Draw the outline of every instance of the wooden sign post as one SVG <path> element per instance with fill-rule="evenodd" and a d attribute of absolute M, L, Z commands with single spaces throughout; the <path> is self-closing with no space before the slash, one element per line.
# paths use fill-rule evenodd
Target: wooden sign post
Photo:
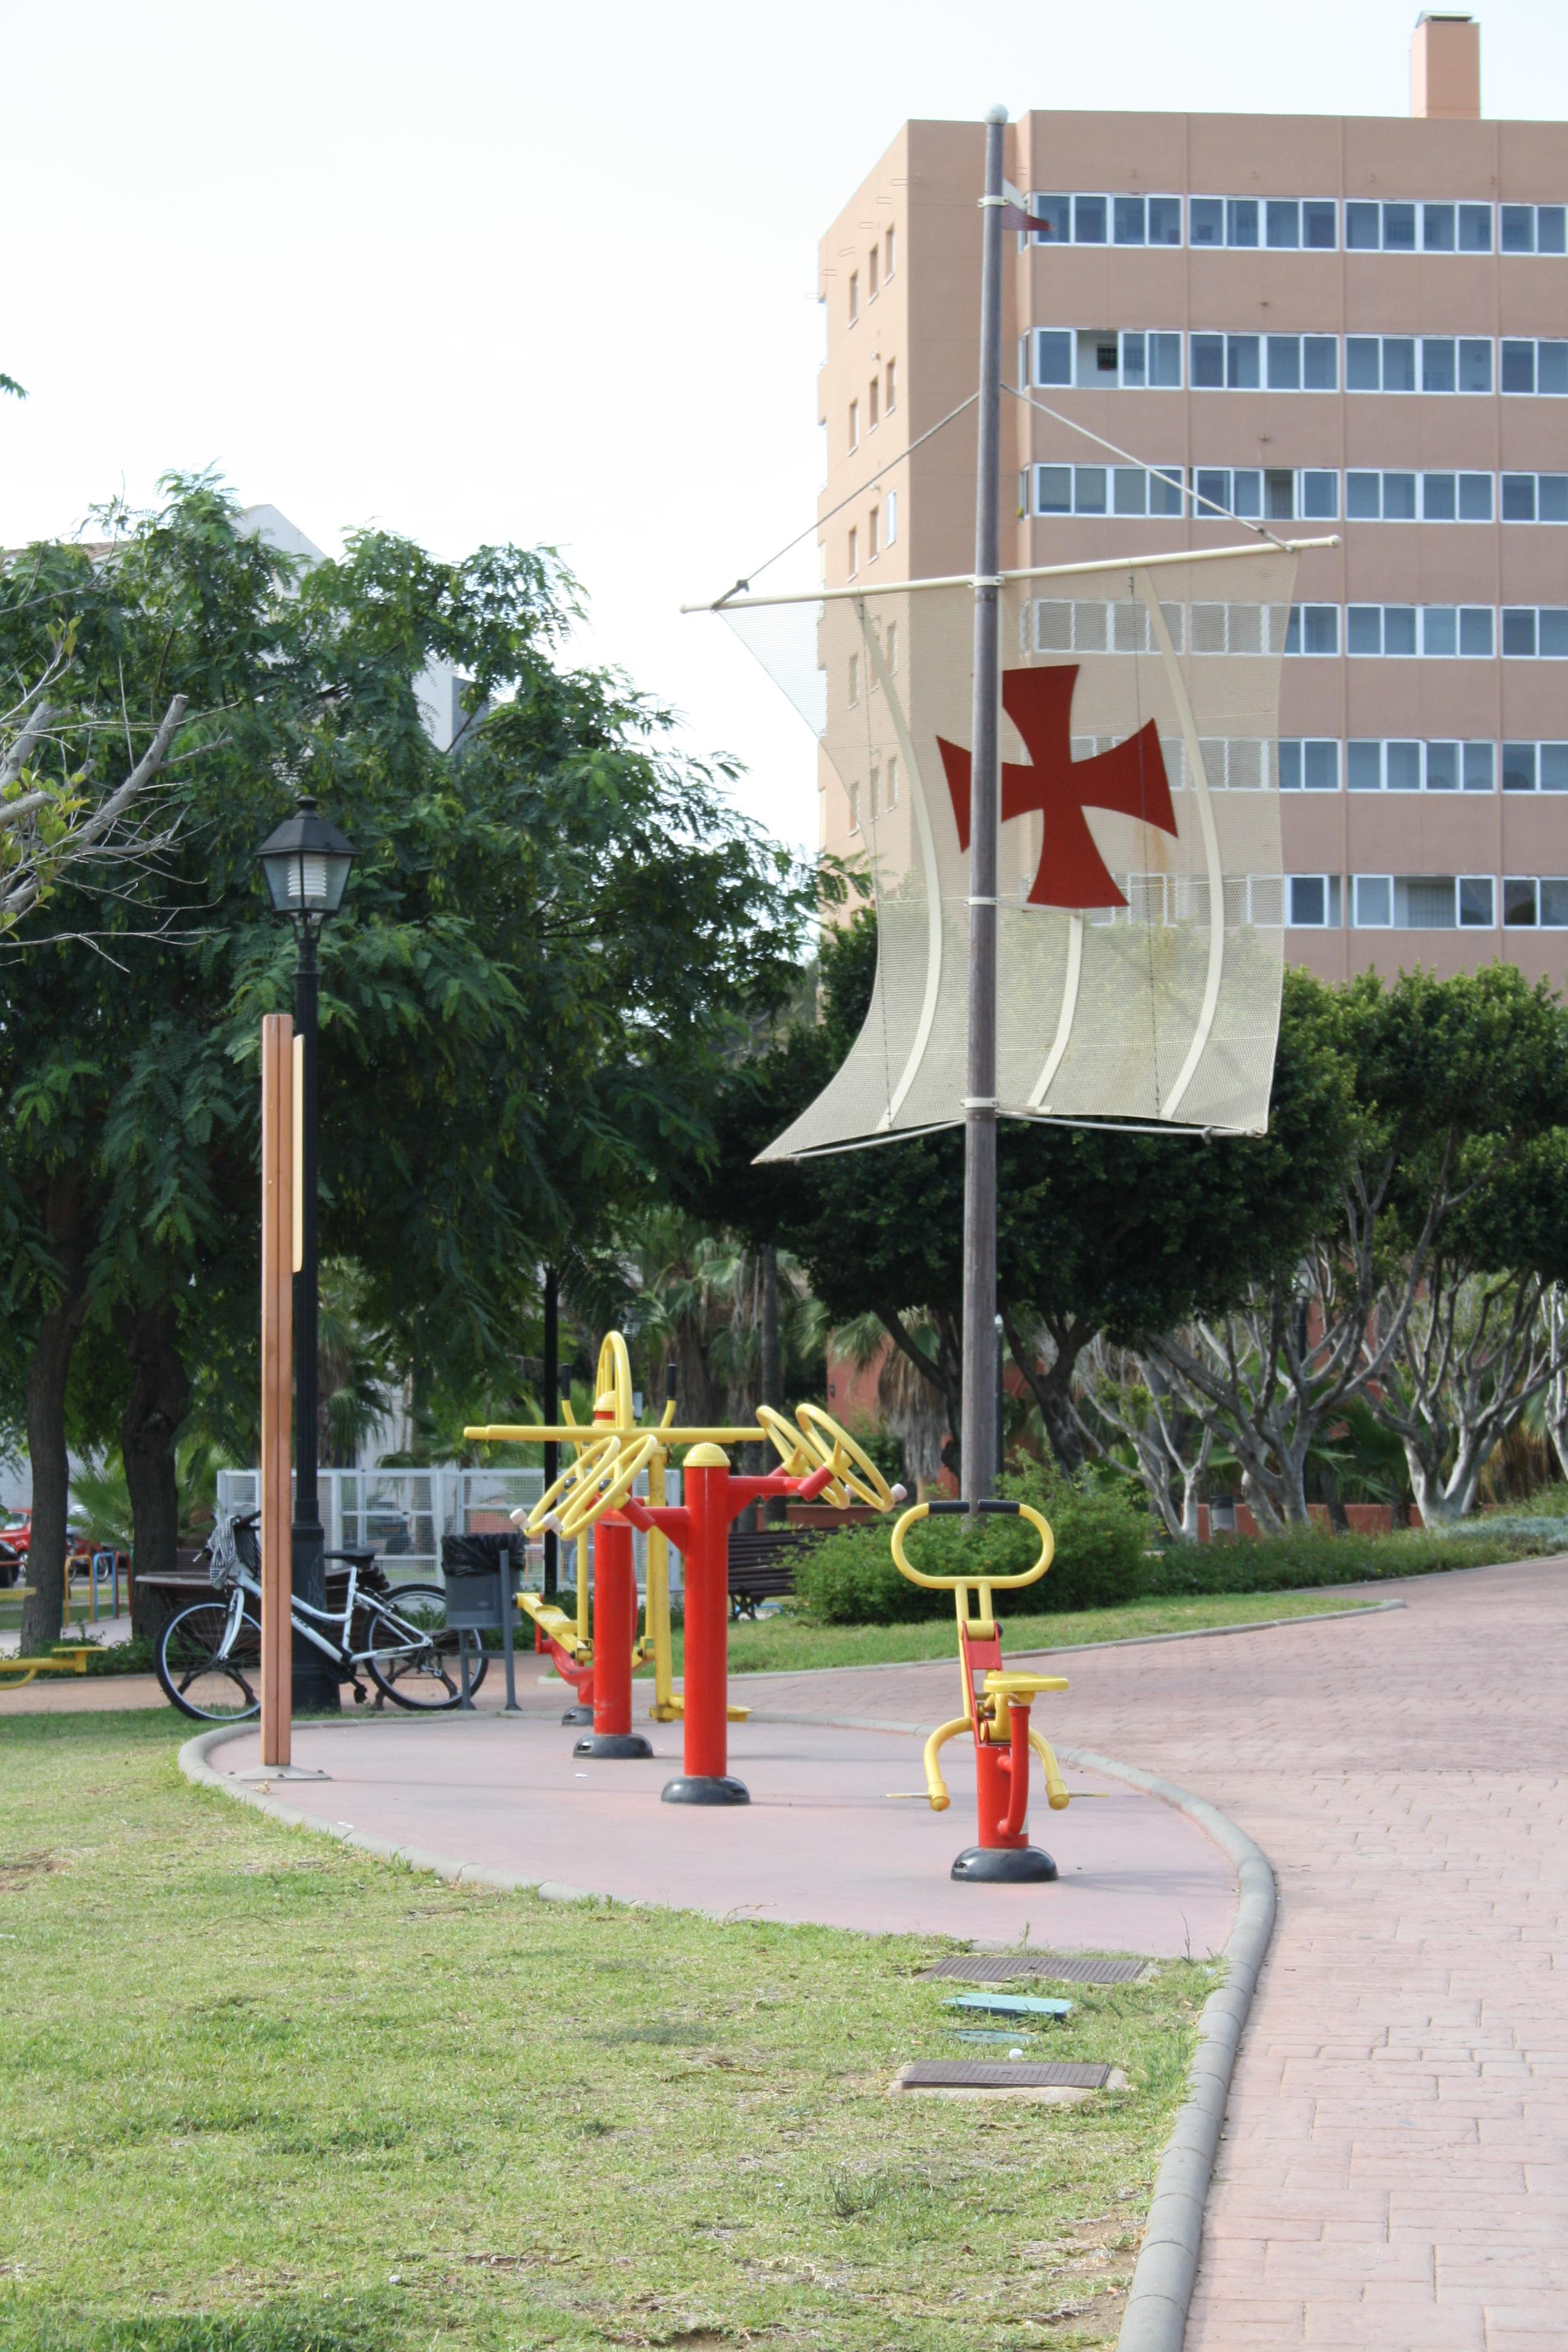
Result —
<path fill-rule="evenodd" d="M 290 1476 L 291 1438 L 292 1294 L 295 1221 L 295 1058 L 291 1019 L 272 1014 L 262 1021 L 261 1421 L 260 1426 L 261 1583 L 260 1756 L 263 1766 L 287 1767 L 290 1762 L 292 1686 L 290 1610 L 292 1499 Z"/>

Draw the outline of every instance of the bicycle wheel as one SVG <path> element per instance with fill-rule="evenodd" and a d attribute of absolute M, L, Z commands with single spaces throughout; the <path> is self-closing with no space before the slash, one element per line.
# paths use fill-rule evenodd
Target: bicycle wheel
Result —
<path fill-rule="evenodd" d="M 170 1621 L 158 1643 L 154 1661 L 158 1679 L 171 1704 L 195 1720 L 220 1722 L 244 1719 L 259 1712 L 260 1628 L 253 1617 L 243 1615 L 226 1655 L 219 1654 L 228 1625 L 228 1609 L 221 1602 L 204 1602 L 190 1607 Z"/>
<path fill-rule="evenodd" d="M 405 1585 L 395 1588 L 388 1600 L 374 1604 L 365 1666 L 377 1689 L 401 1707 L 438 1711 L 462 1705 L 462 1658 L 467 1654 L 469 1693 L 478 1692 L 489 1663 L 479 1633 L 447 1627 L 445 1591 L 437 1586 Z"/>

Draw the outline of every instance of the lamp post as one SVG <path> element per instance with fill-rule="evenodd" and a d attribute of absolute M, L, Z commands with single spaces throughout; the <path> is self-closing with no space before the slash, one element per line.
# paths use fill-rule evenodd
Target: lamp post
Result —
<path fill-rule="evenodd" d="M 325 1604 L 324 1540 L 318 1491 L 318 1321 L 319 1301 L 317 1156 L 318 936 L 322 924 L 339 910 L 355 850 L 342 835 L 317 813 L 314 798 L 307 795 L 257 851 L 273 912 L 291 921 L 297 944 L 294 1025 L 297 1055 L 297 1149 L 300 1192 L 294 1291 L 295 1490 L 291 1540 L 292 1590 L 300 1600 L 320 1610 Z M 296 1638 L 293 1654 L 293 1706 L 300 1713 L 336 1712 L 340 1704 L 338 1683 L 319 1650 Z"/>

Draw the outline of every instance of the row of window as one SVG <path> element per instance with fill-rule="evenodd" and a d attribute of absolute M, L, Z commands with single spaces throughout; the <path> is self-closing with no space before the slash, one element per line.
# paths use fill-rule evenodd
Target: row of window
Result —
<path fill-rule="evenodd" d="M 1491 253 L 1495 247 L 1503 253 L 1563 255 L 1568 248 L 1568 208 L 1562 205 L 1500 205 L 1478 203 L 1349 200 L 1343 201 L 1343 245 L 1350 251 Z M 1334 250 L 1341 245 L 1341 206 L 1339 199 L 1192 196 L 1185 199 L 1186 242 L 1194 247 Z M 1034 244 L 1178 247 L 1183 242 L 1184 199 L 1177 195 L 1037 193 L 1029 199 Z M 1031 242 L 1031 233 L 1021 232 L 1020 248 Z"/>
<path fill-rule="evenodd" d="M 898 530 L 898 496 L 896 490 L 888 490 L 879 502 L 869 508 L 864 526 L 850 526 L 847 535 L 847 567 L 848 579 L 856 578 L 859 571 L 863 553 L 867 562 L 875 562 L 882 551 L 896 541 Z"/>
<path fill-rule="evenodd" d="M 899 767 L 897 755 L 889 755 L 884 769 L 874 762 L 869 769 L 868 791 L 864 802 L 859 782 L 851 782 L 847 787 L 851 832 L 860 832 L 864 810 L 873 824 L 881 816 L 890 814 L 899 804 Z"/>
<path fill-rule="evenodd" d="M 1343 651 L 1352 657 L 1490 659 L 1500 651 L 1506 659 L 1568 659 L 1568 607 L 1437 606 L 1350 604 L 1343 608 Z M 1338 657 L 1342 643 L 1342 608 L 1336 604 L 1279 605 L 1195 601 L 1161 604 L 1174 649 L 1194 655 L 1279 655 Z M 1020 624 L 1033 652 L 1150 653 L 1154 650 L 1150 615 L 1139 601 L 1037 599 Z"/>
<path fill-rule="evenodd" d="M 1503 659 L 1568 659 L 1568 607 L 1508 607 L 1499 613 L 1490 606 L 1416 606 L 1405 604 L 1347 604 L 1344 608 L 1343 650 L 1351 657 L 1492 659 L 1500 651 Z M 1286 655 L 1338 656 L 1341 644 L 1340 606 L 1305 604 L 1291 609 L 1284 648 Z"/>
<path fill-rule="evenodd" d="M 1336 791 L 1340 788 L 1342 759 L 1344 785 L 1351 792 L 1444 792 L 1491 793 L 1496 785 L 1499 747 L 1490 740 L 1429 740 L 1352 739 L 1342 744 L 1334 739 L 1279 739 L 1279 774 L 1280 790 Z M 1568 792 L 1568 741 L 1504 741 L 1500 747 L 1503 792 Z"/>
<path fill-rule="evenodd" d="M 1285 877 L 1285 919 L 1289 927 L 1342 929 L 1347 896 L 1352 929 L 1410 930 L 1499 928 L 1500 877 L 1489 876 L 1408 876 L 1356 874 L 1343 878 L 1337 875 L 1289 875 Z M 1500 877 L 1500 920 L 1503 928 L 1568 929 L 1568 877 Z"/>
<path fill-rule="evenodd" d="M 864 412 L 858 398 L 850 401 L 847 413 L 847 446 L 852 453 L 858 446 L 861 436 L 863 414 L 867 431 L 876 431 L 884 415 L 891 415 L 898 405 L 898 371 L 896 360 L 889 360 L 882 373 L 872 377 L 868 384 Z"/>
<path fill-rule="evenodd" d="M 1341 341 L 1343 345 L 1342 387 L 1346 392 L 1568 396 L 1568 340 L 1518 338 L 1484 337 L 1192 332 L 1187 338 L 1190 388 L 1336 393 L 1342 389 Z M 1184 336 L 1176 331 L 1035 328 L 1019 340 L 1020 387 L 1182 388 Z"/>
<path fill-rule="evenodd" d="M 1062 515 L 1180 516 L 1190 494 L 1194 520 L 1216 520 L 1215 509 L 1249 520 L 1339 520 L 1342 509 L 1340 472 L 1326 468 L 1237 467 L 1142 467 L 1037 464 L 1019 477 L 1019 513 L 1044 517 Z M 1533 474 L 1349 469 L 1343 478 L 1343 514 L 1353 520 L 1568 523 L 1568 473 Z"/>
<path fill-rule="evenodd" d="M 895 275 L 897 267 L 897 231 L 889 225 L 883 237 L 871 247 L 866 261 L 866 284 L 868 299 L 874 302 L 883 282 Z M 857 323 L 861 309 L 861 276 L 858 269 L 849 274 L 847 281 L 847 309 L 849 324 Z"/>

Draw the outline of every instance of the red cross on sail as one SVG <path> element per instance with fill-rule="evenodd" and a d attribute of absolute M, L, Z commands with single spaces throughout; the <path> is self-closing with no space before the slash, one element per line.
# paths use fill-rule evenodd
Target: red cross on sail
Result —
<path fill-rule="evenodd" d="M 1071 756 L 1071 708 L 1079 665 L 1006 670 L 1002 678 L 1002 706 L 1024 741 L 1031 764 L 1002 763 L 1001 815 L 1003 822 L 1038 810 L 1044 817 L 1042 850 L 1027 904 L 1074 910 L 1126 906 L 1095 844 L 1083 814 L 1089 807 L 1140 819 L 1175 837 L 1178 829 L 1156 726 L 1152 720 L 1111 751 L 1078 761 Z M 970 752 L 937 737 L 963 852 L 968 850 L 972 767 Z"/>

